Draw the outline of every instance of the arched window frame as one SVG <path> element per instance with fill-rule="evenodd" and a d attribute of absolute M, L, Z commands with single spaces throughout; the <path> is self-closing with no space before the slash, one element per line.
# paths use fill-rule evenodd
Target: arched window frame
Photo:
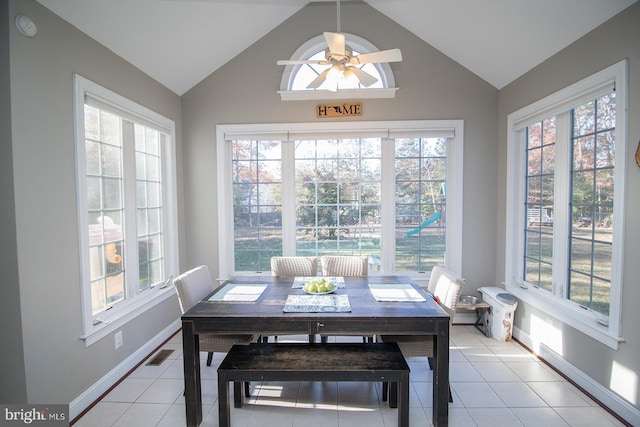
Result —
<path fill-rule="evenodd" d="M 291 90 L 294 81 L 298 72 L 302 65 L 286 65 L 282 74 L 279 93 L 282 101 L 336 99 L 349 99 L 354 97 L 363 98 L 394 98 L 397 90 L 393 73 L 388 63 L 376 63 L 372 65 L 376 68 L 380 75 L 383 87 L 379 88 L 341 89 L 335 92 L 324 90 Z M 292 55 L 291 60 L 307 59 L 326 48 L 326 41 L 323 35 L 318 35 L 301 45 Z M 376 52 L 380 49 L 365 39 L 353 34 L 345 33 L 348 45 L 355 51 L 362 53 Z"/>

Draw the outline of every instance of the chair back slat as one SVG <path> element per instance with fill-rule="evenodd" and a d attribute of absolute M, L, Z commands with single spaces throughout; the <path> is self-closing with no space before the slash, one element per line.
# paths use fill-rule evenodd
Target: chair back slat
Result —
<path fill-rule="evenodd" d="M 173 282 L 177 293 L 182 313 L 184 313 L 208 295 L 214 289 L 208 267 L 205 265 L 201 265 L 186 272 L 175 278 Z"/>
<path fill-rule="evenodd" d="M 428 289 L 433 295 L 439 299 L 441 304 L 449 314 L 452 322 L 457 305 L 464 283 L 464 279 L 456 276 L 451 272 L 443 267 L 435 266 L 432 270 L 429 282 Z"/>
<path fill-rule="evenodd" d="M 316 257 L 303 257 L 294 256 L 290 257 L 271 257 L 271 272 L 272 276 L 316 276 L 318 273 L 318 261 Z"/>
<path fill-rule="evenodd" d="M 368 256 L 323 256 L 320 258 L 323 277 L 324 276 L 360 277 L 364 277 L 368 276 Z"/>

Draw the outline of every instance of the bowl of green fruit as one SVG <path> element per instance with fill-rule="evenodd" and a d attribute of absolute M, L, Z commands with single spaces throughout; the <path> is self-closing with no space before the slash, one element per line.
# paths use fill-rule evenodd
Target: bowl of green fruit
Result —
<path fill-rule="evenodd" d="M 308 282 L 302 288 L 305 293 L 317 295 L 322 294 L 328 294 L 334 292 L 336 288 L 333 283 L 323 278 L 318 278 L 320 279 L 315 279 Z"/>

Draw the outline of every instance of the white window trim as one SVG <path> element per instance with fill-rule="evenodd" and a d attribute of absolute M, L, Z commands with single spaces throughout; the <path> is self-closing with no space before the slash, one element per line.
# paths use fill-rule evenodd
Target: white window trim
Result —
<path fill-rule="evenodd" d="M 219 206 L 224 208 L 218 209 L 219 257 L 219 278 L 227 279 L 236 273 L 232 269 L 234 252 L 233 223 L 233 203 L 231 179 L 231 148 L 230 139 L 244 137 L 280 139 L 284 141 L 298 137 L 310 137 L 314 134 L 321 135 L 347 135 L 352 136 L 358 134 L 383 137 L 383 143 L 390 135 L 415 134 L 423 134 L 429 137 L 429 131 L 439 132 L 445 129 L 453 132 L 447 150 L 447 186 L 448 190 L 446 216 L 447 228 L 446 244 L 447 250 L 446 267 L 460 275 L 462 268 L 463 159 L 464 125 L 463 120 L 416 120 L 414 121 L 376 121 L 305 123 L 249 124 L 218 125 L 216 129 L 217 145 L 217 175 Z M 381 231 L 382 249 L 387 253 L 395 234 L 394 226 L 383 227 Z M 390 216 L 395 217 L 395 197 L 387 197 L 382 208 L 385 212 L 390 211 Z M 296 202 L 285 198 L 295 198 L 294 192 L 283 191 L 283 205 Z M 415 276 L 415 280 L 428 280 L 428 272 L 406 272 Z M 382 265 L 387 275 L 394 267 L 388 263 Z M 389 173 L 388 166 L 383 163 L 383 173 Z M 389 254 L 386 259 L 395 259 L 395 254 Z M 285 241 L 283 251 L 296 249 L 288 248 Z M 395 195 L 395 187 L 390 192 Z M 389 192 L 388 187 L 382 190 Z M 287 155 L 283 149 L 283 156 Z M 283 170 L 283 176 L 287 171 Z"/>
<path fill-rule="evenodd" d="M 86 181 L 84 111 L 85 97 L 90 96 L 127 114 L 131 117 L 138 118 L 142 124 L 149 123 L 170 134 L 170 144 L 162 146 L 164 162 L 163 179 L 163 196 L 164 210 L 163 224 L 165 276 L 177 275 L 179 270 L 176 176 L 175 155 L 175 122 L 93 82 L 76 74 L 74 78 L 74 121 L 76 148 L 76 178 L 78 205 L 78 217 L 80 288 L 82 315 L 82 332 L 81 339 L 89 346 L 120 328 L 143 313 L 175 295 L 175 291 L 168 283 L 145 290 L 94 317 L 92 312 L 90 284 L 89 253 L 84 249 L 88 247 L 88 228 L 86 211 L 87 201 Z"/>
<path fill-rule="evenodd" d="M 523 301 L 612 348 L 617 350 L 620 342 L 625 340 L 621 334 L 624 231 L 625 227 L 627 140 L 627 61 L 623 60 L 560 91 L 546 97 L 509 115 L 507 121 L 507 184 L 505 262 L 504 284 L 507 290 Z M 545 291 L 519 279 L 523 268 L 524 240 L 523 234 L 524 226 L 525 168 L 524 135 L 523 128 L 541 119 L 565 112 L 608 85 L 614 85 L 616 93 L 616 158 L 614 176 L 615 185 L 614 202 L 614 223 L 611 278 L 610 313 L 607 326 L 601 314 L 582 308 L 576 303 L 561 297 L 557 290 L 565 285 L 556 286 L 553 292 Z M 567 239 L 566 233 L 562 238 Z"/>
<path fill-rule="evenodd" d="M 395 79 L 389 63 L 375 63 L 374 65 L 377 69 L 382 79 L 383 88 L 341 89 L 335 92 L 327 90 L 291 90 L 292 81 L 301 65 L 286 65 L 282 75 L 279 93 L 282 101 L 349 99 L 359 98 L 364 99 L 375 99 L 394 98 L 398 89 L 395 85 Z M 326 40 L 323 35 L 319 35 L 303 43 L 292 55 L 290 60 L 297 60 L 310 57 L 316 53 L 326 48 Z M 344 33 L 351 48 L 358 52 L 372 52 L 380 50 L 366 39 L 353 34 Z"/>

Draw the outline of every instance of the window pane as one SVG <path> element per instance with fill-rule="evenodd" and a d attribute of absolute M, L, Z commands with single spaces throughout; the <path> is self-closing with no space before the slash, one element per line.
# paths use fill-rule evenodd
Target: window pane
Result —
<path fill-rule="evenodd" d="M 595 130 L 595 102 L 592 101 L 575 108 L 573 112 L 573 119 L 574 123 L 573 128 L 573 132 L 574 138 L 581 135 L 592 134 Z"/>
<path fill-rule="evenodd" d="M 556 118 L 552 117 L 526 127 L 526 160 L 527 164 L 526 189 L 526 199 L 525 203 L 526 213 L 524 262 L 525 268 L 523 276 L 524 280 L 546 290 L 552 291 L 553 259 L 553 210 L 554 204 L 556 157 Z"/>
<path fill-rule="evenodd" d="M 102 175 L 116 177 L 121 177 L 121 156 L 122 156 L 120 147 L 111 146 L 105 144 L 102 148 Z"/>
<path fill-rule="evenodd" d="M 156 130 L 145 126 L 135 124 L 134 129 L 136 153 L 136 189 L 138 260 L 139 291 L 149 288 L 162 281 L 162 272 L 164 268 L 163 247 L 162 194 L 162 186 L 160 166 L 162 162 L 162 152 L 160 148 L 161 140 L 167 136 Z"/>
<path fill-rule="evenodd" d="M 100 111 L 96 108 L 92 107 L 88 105 L 84 105 L 84 120 L 85 138 L 95 140 L 100 140 Z"/>
<path fill-rule="evenodd" d="M 101 148 L 101 144 L 90 140 L 86 140 L 85 148 L 86 154 L 86 171 L 88 175 L 99 175 L 101 163 L 100 164 L 101 154 L 100 152 Z"/>
<path fill-rule="evenodd" d="M 232 148 L 232 158 L 236 161 L 253 159 L 256 155 L 255 151 L 256 141 L 238 140 L 234 142 Z"/>
<path fill-rule="evenodd" d="M 602 131 L 615 128 L 616 116 L 616 95 L 614 91 L 610 94 L 598 99 L 597 120 L 597 130 Z"/>
<path fill-rule="evenodd" d="M 396 270 L 403 271 L 430 271 L 434 265 L 444 265 L 446 250 L 446 228 L 444 207 L 446 200 L 446 139 L 430 138 L 396 139 L 395 151 L 396 163 L 396 260 L 395 258 Z"/>
<path fill-rule="evenodd" d="M 125 298 L 123 227 L 122 216 L 123 203 L 122 144 L 121 123 L 119 117 L 86 105 L 84 112 L 85 135 L 86 186 L 89 246 L 89 266 L 91 285 L 92 312 L 94 315 L 108 308 L 115 303 Z"/>
<path fill-rule="evenodd" d="M 87 189 L 87 201 L 89 210 L 96 210 L 100 209 L 102 205 L 101 197 L 101 179 L 96 177 L 87 177 L 86 181 Z"/>
<path fill-rule="evenodd" d="M 268 141 L 232 141 L 232 151 L 233 191 L 235 271 L 269 271 L 271 256 L 282 255 L 282 196 L 281 143 L 277 141 Z"/>
<path fill-rule="evenodd" d="M 101 110 L 100 117 L 100 140 L 105 144 L 109 144 L 118 146 L 122 146 L 121 135 L 121 122 L 119 117 L 113 114 Z M 87 120 L 85 118 L 85 123 Z"/>
<path fill-rule="evenodd" d="M 593 134 L 585 137 L 575 139 L 573 146 L 573 166 L 575 170 L 584 170 L 593 168 L 595 140 Z"/>
<path fill-rule="evenodd" d="M 124 275 L 121 273 L 91 282 L 92 308 L 92 312 L 94 315 L 105 310 L 109 307 L 120 301 L 124 300 L 125 296 L 124 279 Z"/>
<path fill-rule="evenodd" d="M 605 131 L 597 135 L 596 152 L 595 157 L 596 167 L 599 168 L 614 167 L 615 151 L 615 131 Z"/>
<path fill-rule="evenodd" d="M 611 281 L 612 257 L 615 133 L 615 93 L 577 107 L 572 112 L 573 137 L 571 142 L 573 157 L 571 175 L 572 224 L 570 238 L 570 275 L 568 297 L 572 300 L 605 315 L 609 315 L 609 301 Z"/>
<path fill-rule="evenodd" d="M 340 253 L 345 254 L 365 254 L 378 261 L 369 266 L 374 271 L 380 268 L 379 256 L 380 252 L 380 226 L 381 152 L 381 140 L 377 138 L 365 139 L 326 140 L 296 142 L 296 157 L 299 153 L 304 157 L 295 159 L 296 191 L 296 253 L 317 256 Z M 310 158 L 309 153 L 316 153 L 316 159 Z M 304 145 L 306 152 L 301 152 Z"/>

